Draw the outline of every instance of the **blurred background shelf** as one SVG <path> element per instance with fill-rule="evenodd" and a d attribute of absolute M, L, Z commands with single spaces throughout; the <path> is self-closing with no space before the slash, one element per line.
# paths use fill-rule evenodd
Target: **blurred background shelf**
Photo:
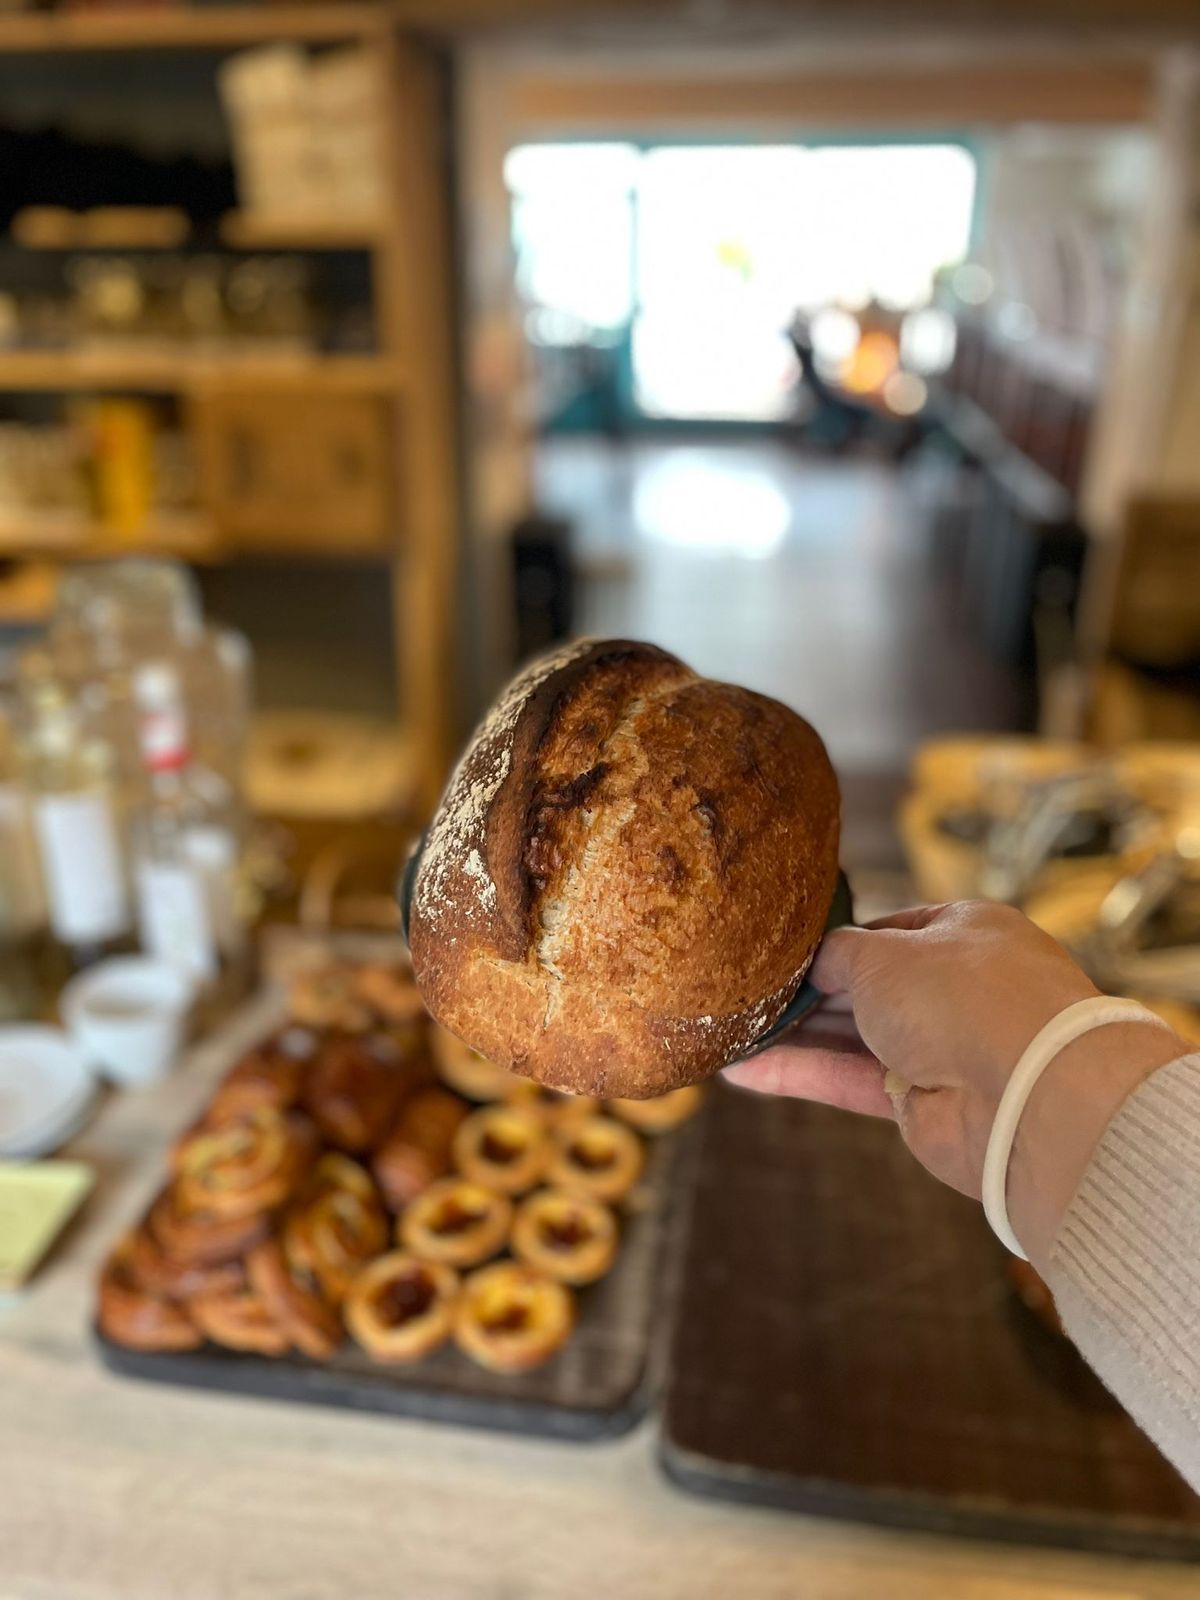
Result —
<path fill-rule="evenodd" d="M 72 512 L 31 511 L 19 513 L 0 509 L 0 560 L 73 560 L 118 559 L 134 553 L 171 556 L 190 562 L 204 562 L 218 558 L 221 549 L 212 520 L 199 512 L 157 512 L 136 530 L 122 536 Z"/>
<path fill-rule="evenodd" d="M 0 390 L 67 390 L 112 389 L 173 393 L 200 387 L 222 386 L 231 388 L 284 386 L 361 393 L 386 392 L 398 383 L 399 366 L 376 356 L 313 355 L 256 353 L 242 356 L 143 350 L 110 351 L 73 349 L 60 351 L 14 350 L 0 352 Z"/>
<path fill-rule="evenodd" d="M 352 3 L 348 4 L 137 7 L 113 11 L 87 10 L 0 16 L 0 53 L 33 53 L 196 48 L 227 49 L 279 41 L 334 42 L 377 32 L 388 23 L 384 7 Z"/>
<path fill-rule="evenodd" d="M 314 251 L 370 250 L 378 247 L 384 232 L 384 219 L 366 216 L 362 217 L 260 215 L 244 210 L 230 213 L 222 220 L 220 230 L 222 240 L 229 247 L 242 250 L 291 250 Z"/>

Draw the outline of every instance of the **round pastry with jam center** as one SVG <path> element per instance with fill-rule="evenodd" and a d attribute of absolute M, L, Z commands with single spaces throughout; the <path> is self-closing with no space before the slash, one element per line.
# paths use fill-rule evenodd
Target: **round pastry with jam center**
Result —
<path fill-rule="evenodd" d="M 515 1256 L 561 1282 L 577 1286 L 595 1282 L 609 1270 L 617 1252 L 618 1234 L 613 1213 L 597 1201 L 559 1189 L 546 1189 L 527 1197 L 518 1208 L 513 1225 L 510 1245 Z"/>
<path fill-rule="evenodd" d="M 523 1193 L 538 1181 L 551 1153 L 547 1133 L 541 1121 L 534 1115 L 509 1105 L 487 1107 L 474 1113 L 461 1124 L 454 1139 L 453 1154 L 463 1177 L 488 1189 L 511 1195 Z"/>
<path fill-rule="evenodd" d="M 641 1100 L 619 1099 L 608 1102 L 608 1110 L 644 1135 L 652 1136 L 673 1130 L 697 1112 L 703 1099 L 703 1089 L 696 1085 L 688 1085 L 665 1094 Z"/>
<path fill-rule="evenodd" d="M 421 1260 L 405 1252 L 392 1252 L 373 1261 L 355 1280 L 343 1305 L 343 1315 L 351 1336 L 378 1361 L 399 1363 L 417 1360 L 442 1344 L 451 1332 L 458 1289 L 457 1274 L 443 1264 Z"/>
<path fill-rule="evenodd" d="M 600 1102 L 593 1096 L 565 1092 L 525 1079 L 514 1079 L 505 1096 L 510 1103 L 536 1115 L 548 1126 L 557 1126 L 563 1122 L 596 1114 Z"/>
<path fill-rule="evenodd" d="M 623 1198 L 636 1182 L 643 1167 L 643 1148 L 638 1138 L 629 1128 L 609 1117 L 596 1116 L 571 1122 L 556 1130 L 556 1152 L 547 1172 L 548 1181 L 572 1192 L 610 1203 Z"/>
<path fill-rule="evenodd" d="M 459 1178 L 445 1178 L 434 1183 L 410 1204 L 400 1220 L 400 1235 L 405 1248 L 423 1259 L 456 1267 L 470 1267 L 485 1261 L 502 1249 L 506 1241 L 512 1217 L 512 1205 L 506 1197 Z"/>
<path fill-rule="evenodd" d="M 447 1030 L 435 1023 L 430 1028 L 430 1044 L 438 1074 L 447 1085 L 470 1100 L 485 1102 L 499 1100 L 505 1096 L 514 1081 L 514 1075 L 489 1061 Z"/>
<path fill-rule="evenodd" d="M 513 1373 L 536 1368 L 555 1354 L 568 1339 L 575 1319 L 572 1297 L 562 1284 L 522 1263 L 502 1262 L 478 1270 L 466 1281 L 455 1312 L 454 1333 L 458 1346 L 475 1361 L 496 1372 Z"/>

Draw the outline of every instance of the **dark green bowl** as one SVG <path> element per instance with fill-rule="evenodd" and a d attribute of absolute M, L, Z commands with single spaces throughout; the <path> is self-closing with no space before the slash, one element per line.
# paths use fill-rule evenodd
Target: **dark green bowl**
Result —
<path fill-rule="evenodd" d="M 807 1014 L 822 998 L 820 992 L 805 978 L 780 1018 L 743 1055 L 752 1055 L 765 1048 L 784 1032 Z M 422 834 L 414 846 L 403 868 L 398 886 L 398 898 L 404 935 L 408 939 L 411 903 L 415 880 L 426 835 Z M 832 901 L 825 925 L 825 932 L 853 923 L 853 905 L 851 888 L 844 872 L 839 872 Z"/>

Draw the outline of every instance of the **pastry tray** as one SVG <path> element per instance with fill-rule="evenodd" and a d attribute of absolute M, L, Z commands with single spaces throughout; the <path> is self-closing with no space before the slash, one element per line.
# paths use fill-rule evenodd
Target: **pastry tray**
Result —
<path fill-rule="evenodd" d="M 932 1180 L 913 1161 L 890 1124 L 791 1101 L 767 1099 L 721 1086 L 713 1093 L 699 1132 L 698 1169 L 665 1392 L 661 1459 L 672 1480 L 699 1493 L 894 1526 L 1176 1559 L 1200 1557 L 1200 1502 L 1116 1404 L 1068 1342 L 1047 1330 L 1010 1290 L 1003 1252 L 975 1204 Z"/>
<path fill-rule="evenodd" d="M 274 1359 L 209 1347 L 187 1353 L 144 1353 L 126 1349 L 93 1330 L 102 1360 L 112 1371 L 134 1378 L 295 1402 L 321 1404 L 567 1439 L 587 1440 L 615 1436 L 633 1427 L 647 1411 L 652 1395 L 663 1280 L 660 1264 L 668 1232 L 678 1219 L 672 1199 L 681 1188 L 689 1149 L 695 1149 L 696 1119 L 673 1134 L 648 1141 L 647 1168 L 623 1215 L 622 1243 L 613 1268 L 604 1280 L 577 1293 L 578 1322 L 567 1345 L 542 1368 L 515 1377 L 489 1373 L 447 1345 L 411 1367 L 386 1367 L 373 1361 L 348 1339 L 328 1363 L 315 1363 L 297 1354 Z M 267 994 L 248 1003 L 199 1047 L 180 1077 L 204 1076 L 204 1092 L 187 1098 L 201 1108 L 217 1082 L 250 1044 L 283 1021 L 282 994 Z M 345 955 L 396 954 L 396 942 L 370 939 L 335 942 Z M 268 969 L 285 970 L 311 940 L 285 940 L 283 962 L 266 961 Z"/>

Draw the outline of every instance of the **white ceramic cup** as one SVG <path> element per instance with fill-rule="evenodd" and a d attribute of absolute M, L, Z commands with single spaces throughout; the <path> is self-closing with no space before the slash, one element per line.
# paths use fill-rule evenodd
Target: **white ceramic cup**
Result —
<path fill-rule="evenodd" d="M 104 1076 L 120 1084 L 144 1084 L 163 1076 L 173 1065 L 179 1052 L 192 993 L 188 980 L 170 964 L 144 957 L 133 956 L 105 959 L 72 979 L 62 993 L 60 1005 L 63 1020 L 71 1036 Z"/>

